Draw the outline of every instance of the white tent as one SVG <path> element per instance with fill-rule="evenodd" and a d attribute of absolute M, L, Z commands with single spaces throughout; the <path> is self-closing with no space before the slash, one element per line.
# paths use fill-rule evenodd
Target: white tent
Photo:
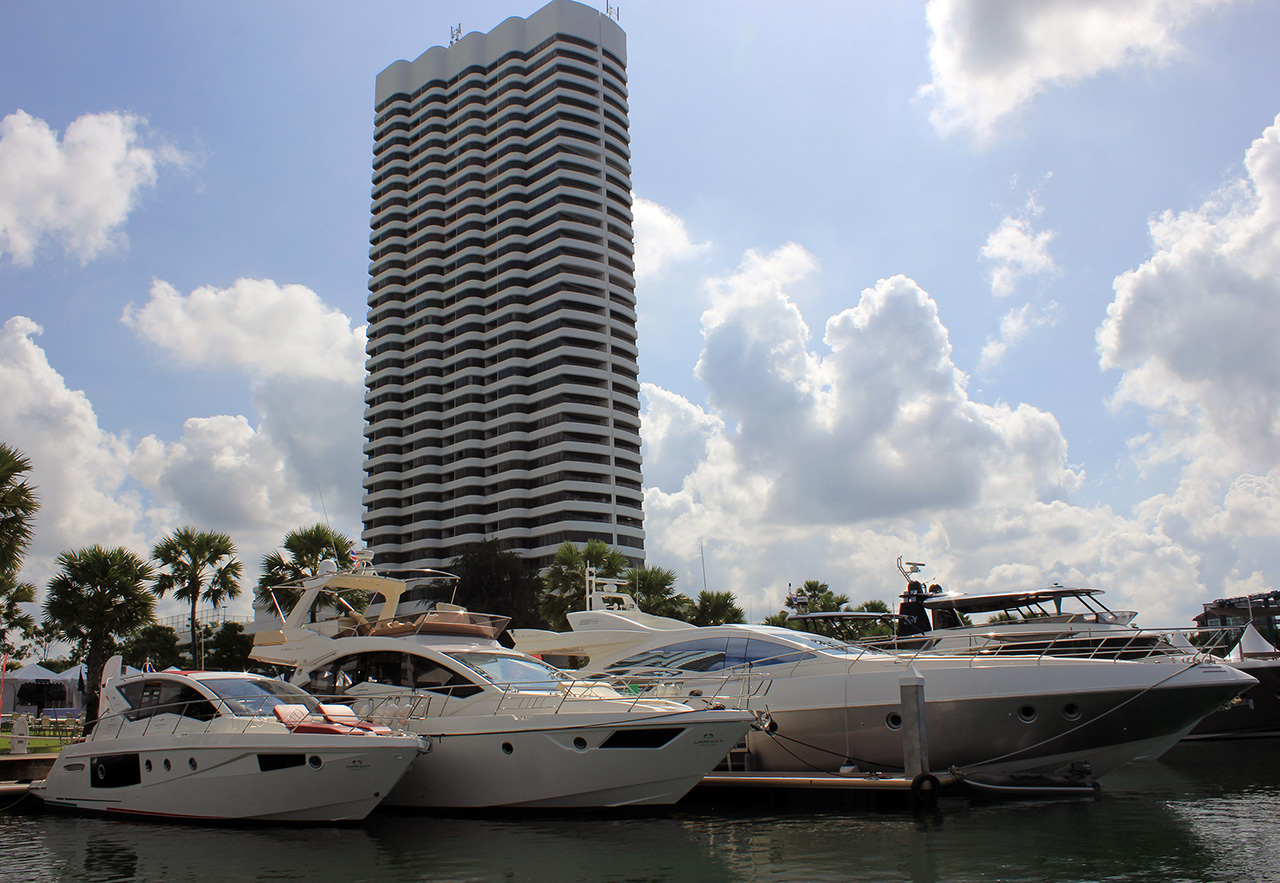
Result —
<path fill-rule="evenodd" d="M 37 706 L 33 704 L 22 704 L 20 695 L 23 685 L 34 684 L 42 681 L 60 686 L 63 697 L 46 703 L 45 708 L 52 709 L 78 709 L 83 706 L 83 700 L 78 691 L 79 679 L 84 666 L 78 666 L 61 673 L 56 673 L 36 663 L 31 663 L 16 669 L 7 671 L 4 676 L 3 694 L 0 698 L 0 713 L 33 712 L 37 710 Z"/>
<path fill-rule="evenodd" d="M 1225 658 L 1232 661 L 1242 661 L 1249 658 L 1276 657 L 1280 652 L 1263 637 L 1250 622 L 1245 629 L 1236 645 Z"/>

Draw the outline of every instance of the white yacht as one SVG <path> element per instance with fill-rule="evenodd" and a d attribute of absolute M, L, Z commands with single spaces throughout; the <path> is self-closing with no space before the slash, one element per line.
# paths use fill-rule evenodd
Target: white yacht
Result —
<path fill-rule="evenodd" d="M 517 647 L 531 653 L 585 657 L 589 671 L 624 679 L 638 676 L 720 676 L 735 672 L 770 678 L 766 688 L 748 692 L 748 704 L 771 723 L 747 734 L 747 769 L 775 771 L 893 771 L 905 768 L 900 682 L 913 671 L 924 679 L 927 750 L 930 768 L 992 775 L 1099 776 L 1132 759 L 1160 755 L 1206 715 L 1255 682 L 1226 665 L 1170 657 L 1158 662 L 1015 656 L 990 658 L 933 654 L 891 654 L 797 630 L 756 625 L 729 625 L 699 628 L 639 611 L 630 595 L 588 583 L 587 610 L 569 614 L 572 632 L 513 631 Z M 683 685 L 710 695 L 694 681 Z"/>
<path fill-rule="evenodd" d="M 937 583 L 927 586 L 917 576 L 924 565 L 899 559 L 896 566 L 907 582 L 896 616 L 888 617 L 896 622 L 894 637 L 864 640 L 866 645 L 889 651 L 924 651 L 992 656 L 1001 655 L 1039 655 L 1113 659 L 1143 659 L 1167 656 L 1192 656 L 1212 650 L 1213 646 L 1193 646 L 1180 630 L 1147 630 L 1135 626 L 1136 611 L 1113 611 L 1101 601 L 1102 589 L 1056 585 L 1033 589 L 984 594 L 944 591 Z M 848 619 L 853 615 L 842 611 L 830 613 L 796 613 L 792 618 L 799 621 Z M 975 618 L 990 614 L 986 621 L 974 623 Z"/>
<path fill-rule="evenodd" d="M 50 806 L 85 811 L 179 819 L 309 822 L 359 821 L 389 794 L 419 755 L 420 739 L 383 728 L 357 727 L 327 719 L 315 699 L 287 683 L 250 674 L 213 672 L 168 672 L 121 675 L 118 657 L 113 657 L 104 674 L 101 690 L 102 715 L 84 740 L 65 746 L 45 779 L 32 783 L 29 791 Z"/>
<path fill-rule="evenodd" d="M 448 603 L 406 616 L 397 616 L 406 584 L 365 568 L 340 572 L 329 562 L 323 573 L 302 583 L 302 594 L 279 630 L 258 632 L 252 657 L 293 669 L 291 682 L 326 700 L 350 703 L 353 713 L 372 721 L 402 727 L 421 736 L 427 751 L 385 801 L 392 806 L 456 808 L 533 807 L 596 807 L 675 803 L 724 758 L 755 720 L 749 711 L 720 707 L 693 708 L 679 701 L 620 692 L 601 682 L 583 682 L 522 652 L 504 647 L 496 640 L 509 618 L 471 612 Z M 311 622 L 310 612 L 319 600 L 341 593 L 363 592 L 381 601 L 369 619 L 352 609 L 339 618 Z"/>
<path fill-rule="evenodd" d="M 923 564 L 898 561 L 898 568 L 907 582 L 896 619 L 896 636 L 862 641 L 869 647 L 896 652 L 932 652 L 989 657 L 1014 654 L 1136 660 L 1195 660 L 1227 665 L 1252 677 L 1258 681 L 1225 706 L 1211 712 L 1191 730 L 1186 739 L 1210 739 L 1270 737 L 1280 733 L 1280 654 L 1250 625 L 1230 651 L 1228 641 L 1239 630 L 1228 628 L 1152 629 L 1137 626 L 1135 611 L 1111 610 L 1101 599 L 1102 589 L 1054 585 L 1043 588 L 987 594 L 953 593 L 915 578 Z M 793 619 L 838 621 L 855 615 L 840 613 L 798 613 Z M 994 614 L 986 622 L 973 622 L 985 614 Z"/>

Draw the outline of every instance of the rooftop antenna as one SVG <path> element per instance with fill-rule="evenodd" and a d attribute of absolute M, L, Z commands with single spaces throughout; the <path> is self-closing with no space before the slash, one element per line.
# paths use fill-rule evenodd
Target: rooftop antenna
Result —
<path fill-rule="evenodd" d="M 606 5 L 607 13 L 606 11 L 607 16 L 612 18 L 616 21 L 620 22 L 620 7 L 607 2 Z"/>
<path fill-rule="evenodd" d="M 450 41 L 449 45 L 452 46 L 460 40 L 462 35 L 462 31 L 461 24 L 459 23 L 456 25 L 450 25 Z"/>

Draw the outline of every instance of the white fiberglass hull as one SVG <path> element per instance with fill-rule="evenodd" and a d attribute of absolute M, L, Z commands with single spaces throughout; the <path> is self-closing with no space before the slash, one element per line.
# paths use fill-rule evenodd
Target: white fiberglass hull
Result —
<path fill-rule="evenodd" d="M 419 721 L 427 750 L 385 800 L 388 806 L 447 808 L 574 808 L 672 804 L 679 800 L 722 760 L 750 727 L 751 715 L 737 711 L 686 711 L 662 714 L 612 714 L 453 716 Z"/>
<path fill-rule="evenodd" d="M 307 735 L 284 733 L 209 733 L 99 739 L 64 747 L 47 778 L 31 785 L 31 792 L 51 806 L 84 811 L 182 819 L 311 822 L 357 821 L 364 818 L 393 789 L 417 755 L 420 743 L 413 737 L 345 735 Z"/>
<path fill-rule="evenodd" d="M 924 679 L 926 735 L 929 767 L 1006 775 L 1015 773 L 1066 774 L 1074 764 L 1087 764 L 1096 777 L 1134 759 L 1157 756 L 1188 732 L 1201 718 L 1252 684 L 1227 666 L 1173 662 L 1129 662 L 1043 658 L 987 660 L 918 656 L 910 662 Z M 886 662 L 864 658 L 847 667 L 834 667 L 781 677 L 776 672 L 768 694 L 754 706 L 766 707 L 776 727 L 748 734 L 749 762 L 758 770 L 837 770 L 851 763 L 865 770 L 903 768 L 899 681 L 908 666 L 905 660 Z"/>

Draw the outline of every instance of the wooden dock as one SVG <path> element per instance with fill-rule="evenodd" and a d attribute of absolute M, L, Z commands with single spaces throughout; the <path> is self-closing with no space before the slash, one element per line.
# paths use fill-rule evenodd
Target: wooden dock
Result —
<path fill-rule="evenodd" d="M 0 755 L 0 800 L 7 798 L 15 799 L 27 793 L 28 786 L 31 781 L 44 778 L 52 767 L 58 755 L 57 753 L 41 753 L 37 754 L 14 755 L 10 754 Z"/>

